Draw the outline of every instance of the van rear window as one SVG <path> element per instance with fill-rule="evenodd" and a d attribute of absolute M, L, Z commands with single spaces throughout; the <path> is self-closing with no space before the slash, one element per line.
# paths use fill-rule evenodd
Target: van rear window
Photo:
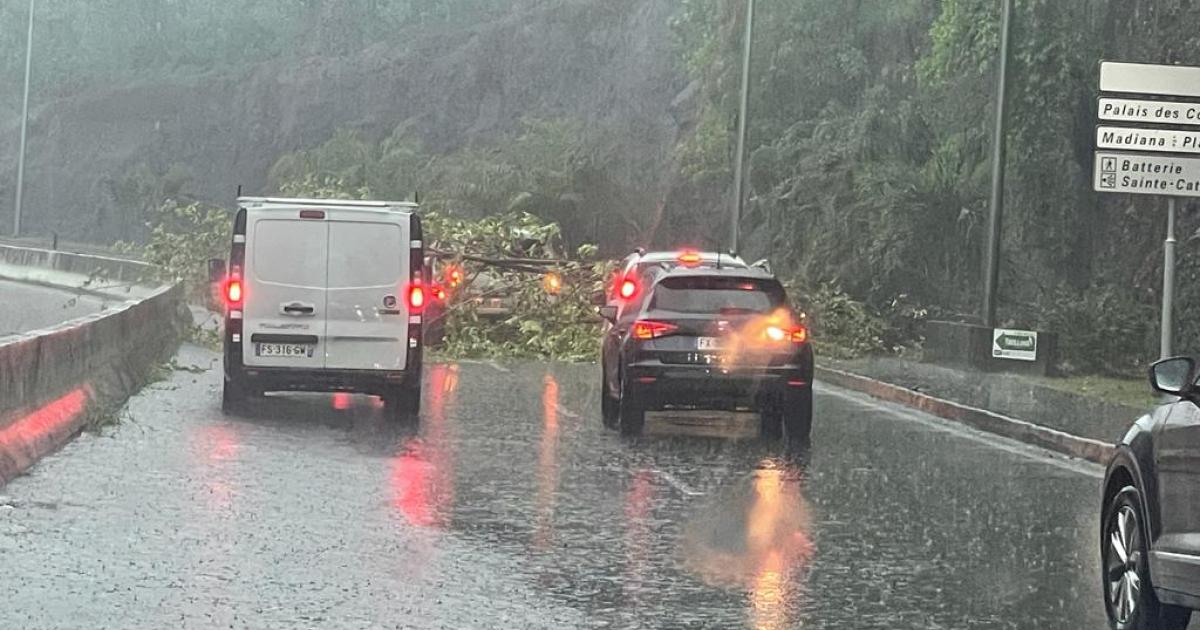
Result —
<path fill-rule="evenodd" d="M 398 286 L 406 281 L 404 269 L 407 265 L 409 252 L 403 240 L 400 226 L 393 223 L 339 222 L 329 222 L 329 289 L 365 287 Z"/>
<path fill-rule="evenodd" d="M 775 282 L 723 277 L 685 277 L 665 279 L 655 287 L 649 309 L 682 313 L 713 314 L 724 312 L 743 312 L 766 313 L 782 305 L 784 301 L 784 293 L 781 286 Z"/>
<path fill-rule="evenodd" d="M 326 224 L 322 222 L 271 219 L 255 222 L 251 243 L 253 259 L 252 272 L 258 280 L 275 284 L 303 287 L 324 287 L 326 278 Z"/>

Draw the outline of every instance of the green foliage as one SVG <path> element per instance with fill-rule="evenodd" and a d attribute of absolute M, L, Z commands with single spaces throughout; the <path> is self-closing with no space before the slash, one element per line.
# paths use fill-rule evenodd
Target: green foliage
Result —
<path fill-rule="evenodd" d="M 990 182 L 991 133 L 1000 14 L 996 0 L 877 0 L 853 3 L 795 0 L 759 3 L 749 137 L 751 204 L 745 216 L 748 257 L 771 256 L 780 269 L 794 274 L 840 322 L 823 336 L 836 339 L 862 326 L 860 337 L 837 342 L 860 351 L 887 351 L 916 337 L 921 308 L 892 306 L 897 297 L 936 308 L 939 318 L 976 319 L 981 298 L 982 252 Z M 1153 3 L 1111 3 L 1098 0 L 1017 0 L 1012 35 L 1007 178 L 999 301 L 1002 320 L 1040 323 L 1063 336 L 1062 351 L 1071 370 L 1125 374 L 1155 356 L 1154 325 L 1160 278 L 1161 205 L 1149 199 L 1097 195 L 1090 190 L 1098 59 L 1194 63 L 1200 52 L 1200 5 L 1182 0 Z M 692 0 L 681 4 L 674 27 L 684 67 L 701 83 L 698 120 L 676 150 L 683 176 L 703 186 L 708 164 L 724 164 L 731 149 L 739 73 L 742 1 Z M 1200 307 L 1200 293 L 1184 289 L 1179 296 L 1181 312 Z M 1193 350 L 1195 332 L 1185 321 L 1181 341 Z M 1195 230 L 1200 221 L 1184 212 L 1184 230 Z"/>
<path fill-rule="evenodd" d="M 1138 303 L 1127 294 L 1106 286 L 1096 286 L 1080 291 L 1065 286 L 1054 290 L 1048 297 L 1041 325 L 1044 330 L 1058 331 L 1061 356 L 1066 357 L 1060 368 L 1065 373 L 1100 373 L 1123 376 L 1139 375 L 1147 364 L 1156 358 L 1157 320 L 1154 307 Z"/>
<path fill-rule="evenodd" d="M 151 232 L 146 242 L 139 247 L 126 245 L 124 249 L 136 252 L 155 269 L 160 280 L 183 280 L 188 293 L 193 299 L 204 301 L 210 288 L 207 263 L 211 259 L 228 257 L 229 240 L 232 229 L 232 215 L 226 209 L 197 203 L 182 204 L 174 201 L 167 201 L 153 211 L 148 226 Z"/>

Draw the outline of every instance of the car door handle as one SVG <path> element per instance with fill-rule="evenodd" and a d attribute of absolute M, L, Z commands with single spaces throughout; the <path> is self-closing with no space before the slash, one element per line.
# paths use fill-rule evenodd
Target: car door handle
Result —
<path fill-rule="evenodd" d="M 314 314 L 315 310 L 315 306 L 299 303 L 293 303 L 289 304 L 281 305 L 281 310 L 283 314 L 294 316 L 309 316 Z"/>

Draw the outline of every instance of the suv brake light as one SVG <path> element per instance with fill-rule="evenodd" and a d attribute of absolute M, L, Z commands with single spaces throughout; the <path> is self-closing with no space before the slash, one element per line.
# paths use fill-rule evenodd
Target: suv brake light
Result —
<path fill-rule="evenodd" d="M 632 277 L 625 277 L 619 286 L 618 293 L 620 297 L 626 300 L 629 300 L 636 296 L 638 292 L 638 284 Z"/>
<path fill-rule="evenodd" d="M 665 322 L 650 320 L 640 320 L 635 322 L 632 329 L 634 338 L 640 340 L 648 340 L 663 337 L 672 334 L 678 330 L 678 325 Z"/>
<path fill-rule="evenodd" d="M 680 254 L 677 259 L 683 265 L 690 267 L 698 266 L 703 260 L 701 255 L 697 252 L 688 250 L 690 251 L 685 251 Z"/>

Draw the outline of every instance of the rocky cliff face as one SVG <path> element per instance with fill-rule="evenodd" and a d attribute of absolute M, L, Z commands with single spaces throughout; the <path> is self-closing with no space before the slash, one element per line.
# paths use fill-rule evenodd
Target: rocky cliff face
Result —
<path fill-rule="evenodd" d="M 267 170 L 281 154 L 323 143 L 339 127 L 355 128 L 377 138 L 407 120 L 432 150 L 447 150 L 513 130 L 521 116 L 571 117 L 603 132 L 621 154 L 630 156 L 616 178 L 636 186 L 666 187 L 671 149 L 681 129 L 671 106 L 686 84 L 677 66 L 669 28 L 671 0 L 580 0 L 525 10 L 488 24 L 426 32 L 344 56 L 279 59 L 240 71 L 216 72 L 165 82 L 115 86 L 36 106 L 32 119 L 27 176 L 25 226 L 28 233 L 58 232 L 69 239 L 112 240 L 126 236 L 112 217 L 111 182 L 142 162 L 161 172 L 174 164 L 191 175 L 189 189 L 202 199 L 228 202 L 241 184 L 247 193 L 267 192 Z M 0 127 L 0 221 L 6 231 L 12 216 L 17 138 L 16 120 Z"/>

